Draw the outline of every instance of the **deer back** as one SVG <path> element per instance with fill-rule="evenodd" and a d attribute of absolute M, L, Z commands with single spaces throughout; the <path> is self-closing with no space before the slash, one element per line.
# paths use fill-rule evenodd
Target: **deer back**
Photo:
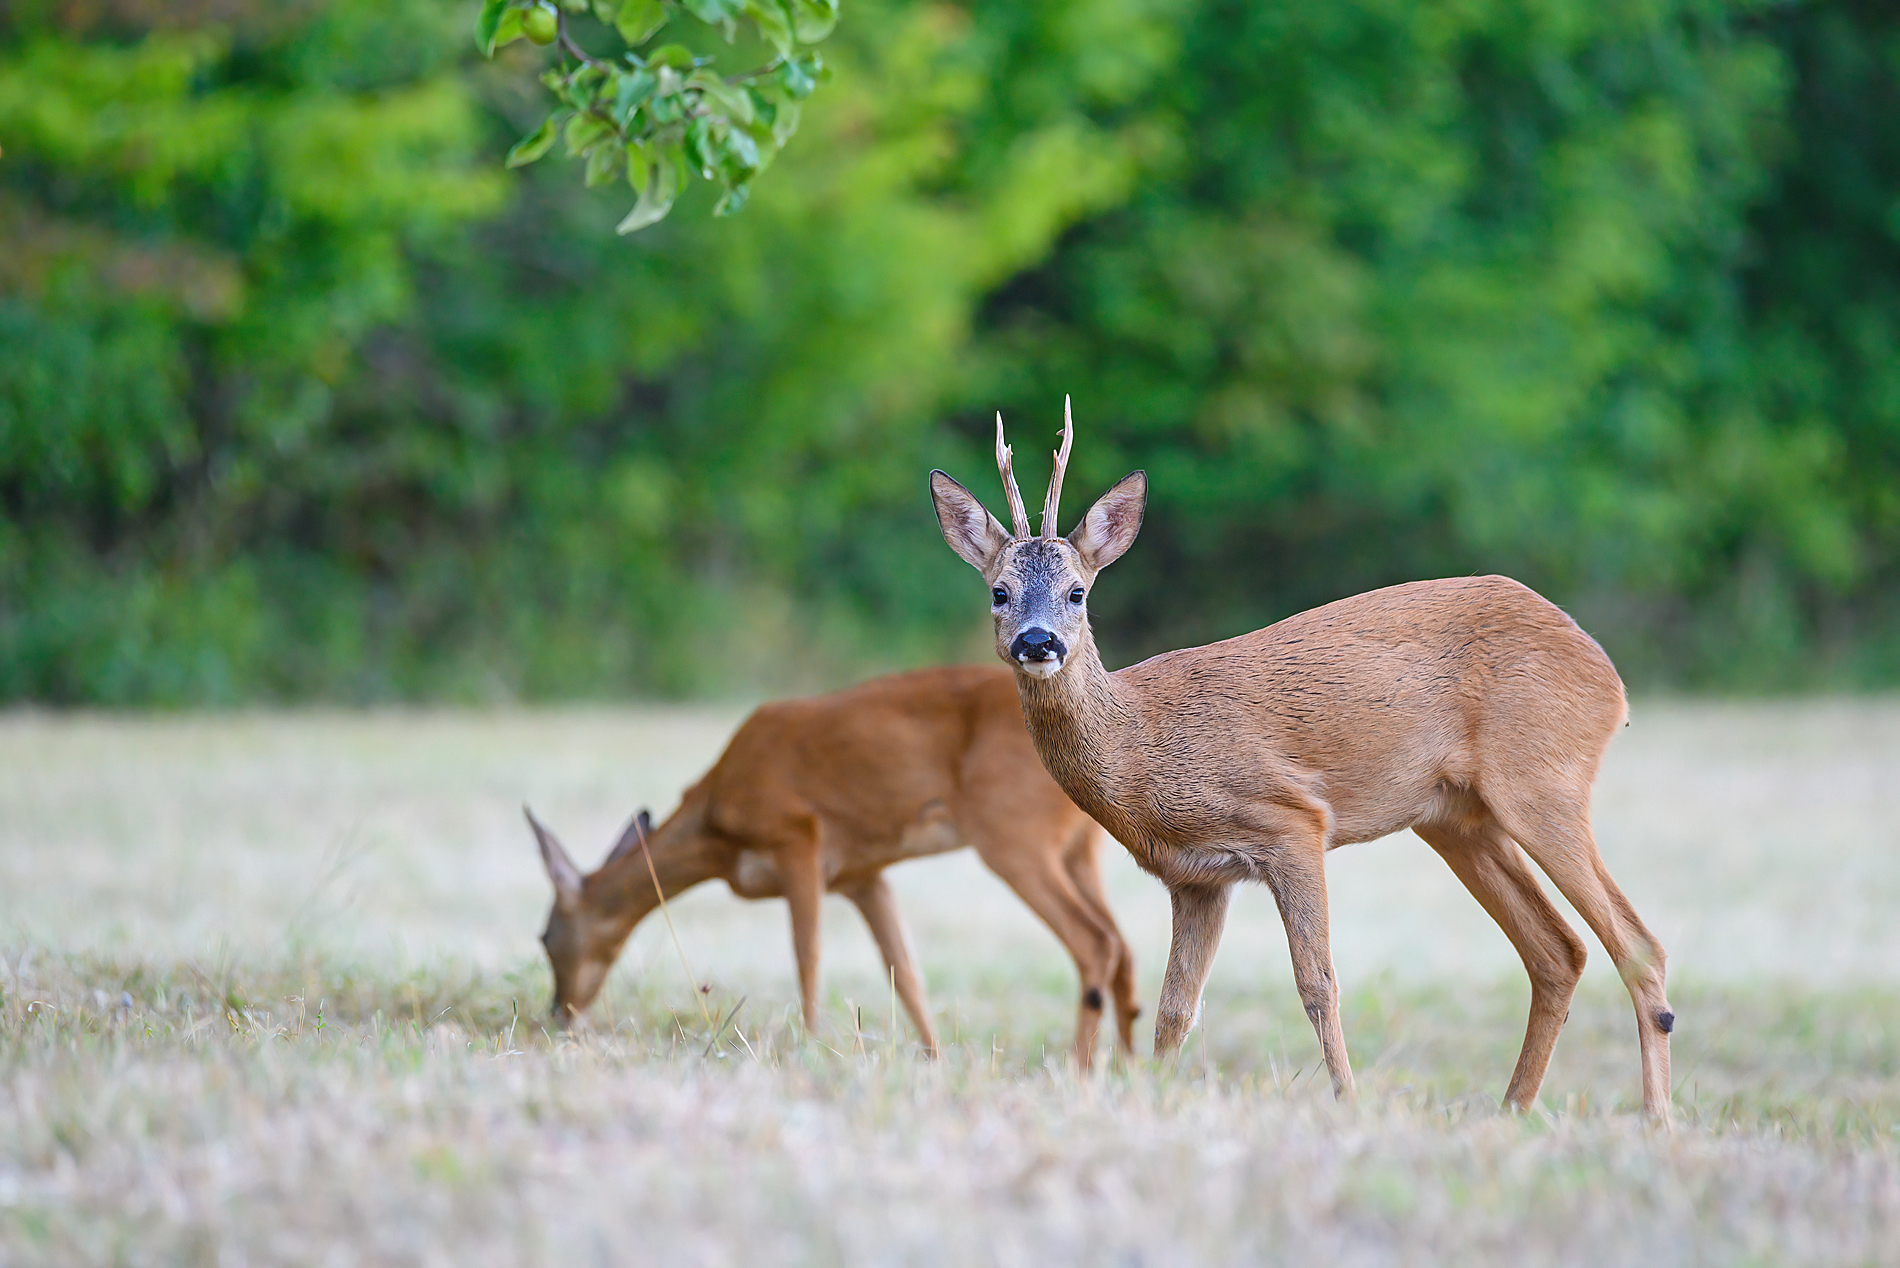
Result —
<path fill-rule="evenodd" d="M 1109 684 L 1106 699 L 1077 710 L 1059 694 L 1091 682 L 1018 680 L 1039 753 L 1072 797 L 1126 843 L 1177 841 L 1230 830 L 1260 800 L 1324 809 L 1331 845 L 1374 839 L 1429 817 L 1448 792 L 1514 780 L 1553 778 L 1587 790 L 1606 744 L 1627 713 L 1622 685 L 1606 655 L 1566 614 L 1521 584 L 1499 576 L 1409 583 L 1342 599 L 1234 639 L 1165 653 L 1097 680 Z"/>
<path fill-rule="evenodd" d="M 829 695 L 763 706 L 740 728 L 708 777 L 707 825 L 733 841 L 769 844 L 816 817 L 833 839 L 826 846 L 847 851 L 885 848 L 927 816 L 953 823 L 966 795 L 966 770 L 974 748 L 1014 748 L 1021 779 L 1040 780 L 1059 796 L 1031 750 L 1010 674 L 999 667 L 957 666 L 889 676 Z M 942 849 L 962 843 L 953 837 Z M 1000 765 L 985 760 L 986 771 Z"/>

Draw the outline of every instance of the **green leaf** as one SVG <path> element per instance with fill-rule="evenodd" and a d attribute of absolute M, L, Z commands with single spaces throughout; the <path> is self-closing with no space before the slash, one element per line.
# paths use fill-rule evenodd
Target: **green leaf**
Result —
<path fill-rule="evenodd" d="M 682 71 L 690 71 L 694 67 L 696 59 L 691 49 L 682 44 L 674 43 L 659 47 L 647 57 L 647 64 L 651 67 L 668 67 Z"/>
<path fill-rule="evenodd" d="M 594 144 L 612 133 L 613 129 L 611 123 L 592 113 L 582 113 L 574 116 L 566 125 L 564 136 L 568 156 L 572 157 L 582 153 Z"/>
<path fill-rule="evenodd" d="M 722 26 L 730 22 L 740 14 L 745 0 L 680 0 L 681 5 L 696 18 L 708 24 Z"/>
<path fill-rule="evenodd" d="M 712 214 L 716 217 L 723 217 L 735 214 L 743 208 L 749 196 L 749 186 L 741 183 L 728 187 L 715 205 Z"/>
<path fill-rule="evenodd" d="M 801 108 L 797 102 L 789 102 L 777 108 L 776 114 L 771 123 L 771 134 L 775 145 L 782 148 L 796 132 L 799 124 Z"/>
<path fill-rule="evenodd" d="M 790 57 L 796 45 L 791 17 L 781 0 L 747 0 L 744 12 L 756 24 L 764 38 L 772 45 L 781 57 Z"/>
<path fill-rule="evenodd" d="M 757 122 L 769 128 L 776 122 L 779 106 L 756 88 L 749 85 L 744 89 L 751 103 L 753 115 Z"/>
<path fill-rule="evenodd" d="M 509 151 L 506 160 L 506 167 L 514 168 L 526 165 L 539 159 L 550 149 L 559 132 L 560 115 L 556 114 L 548 117 L 537 130 L 519 141 Z"/>
<path fill-rule="evenodd" d="M 670 209 L 682 184 L 676 145 L 657 150 L 638 147 L 628 147 L 629 179 L 632 183 L 638 175 L 641 179 L 636 205 L 618 225 L 616 231 L 623 235 L 635 232 L 664 218 Z"/>
<path fill-rule="evenodd" d="M 606 72 L 596 66 L 588 65 L 570 74 L 563 75 L 558 71 L 551 72 L 546 81 L 561 100 L 577 109 L 586 109 L 595 103 L 606 80 Z"/>
<path fill-rule="evenodd" d="M 801 100 L 810 96 L 816 87 L 818 72 L 822 65 L 813 53 L 806 58 L 789 60 L 780 66 L 777 75 L 779 82 L 794 100 Z"/>
<path fill-rule="evenodd" d="M 621 38 L 631 47 L 637 47 L 653 36 L 668 21 L 668 13 L 661 0 L 624 0 L 613 23 Z"/>
<path fill-rule="evenodd" d="M 658 77 L 657 87 L 648 107 L 648 112 L 657 124 L 663 126 L 675 123 L 683 117 L 686 103 L 681 93 L 682 82 L 678 74 L 669 68 L 663 68 Z"/>
<path fill-rule="evenodd" d="M 587 151 L 584 184 L 590 188 L 609 182 L 617 176 L 624 158 L 624 148 L 617 141 L 609 140 L 597 144 Z"/>
<path fill-rule="evenodd" d="M 592 0 L 592 9 L 595 16 L 602 24 L 611 26 L 615 23 L 618 11 L 621 6 L 621 0 Z"/>
<path fill-rule="evenodd" d="M 511 7 L 502 14 L 498 22 L 496 34 L 492 48 L 503 47 L 525 37 L 525 30 L 523 23 L 525 13 L 524 9 Z"/>
<path fill-rule="evenodd" d="M 712 134 L 713 122 L 703 116 L 692 120 L 686 130 L 683 140 L 683 152 L 691 167 L 707 180 L 715 179 L 716 171 L 714 161 L 715 143 Z"/>
<path fill-rule="evenodd" d="M 657 84 L 657 77 L 643 68 L 619 74 L 612 112 L 614 119 L 622 129 L 629 127 L 633 115 L 641 103 L 651 96 Z"/>
<path fill-rule="evenodd" d="M 703 69 L 686 78 L 686 87 L 699 90 L 703 100 L 718 112 L 742 124 L 750 124 L 754 117 L 752 98 L 743 88 L 725 83 L 714 71 Z"/>
<path fill-rule="evenodd" d="M 789 0 L 794 19 L 794 29 L 798 40 L 804 43 L 811 44 L 821 41 L 829 35 L 837 22 L 839 13 L 839 0 Z"/>
<path fill-rule="evenodd" d="M 479 50 L 486 56 L 493 56 L 500 22 L 507 7 L 507 0 L 485 0 L 475 25 L 475 39 Z"/>
<path fill-rule="evenodd" d="M 714 156 L 719 174 L 729 184 L 740 184 L 756 174 L 762 165 L 760 150 L 755 140 L 747 132 L 733 127 L 717 138 Z"/>
<path fill-rule="evenodd" d="M 590 0 L 553 0 L 559 7 L 570 13 L 578 15 L 585 14 L 590 9 Z"/>

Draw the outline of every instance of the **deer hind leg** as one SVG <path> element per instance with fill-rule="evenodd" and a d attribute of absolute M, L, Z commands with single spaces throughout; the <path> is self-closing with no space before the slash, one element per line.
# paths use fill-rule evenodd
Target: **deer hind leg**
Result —
<path fill-rule="evenodd" d="M 1113 967 L 1111 983 L 1116 1016 L 1118 1050 L 1125 1055 L 1133 1054 L 1133 1026 L 1141 1011 L 1136 991 L 1134 959 L 1108 904 L 1100 873 L 1099 848 L 1103 832 L 1090 822 L 1077 834 L 1073 846 L 1064 856 L 1064 866 L 1076 890 L 1100 926 L 1112 932 L 1119 954 Z"/>
<path fill-rule="evenodd" d="M 1604 946 L 1630 994 L 1636 1013 L 1641 1061 L 1644 1110 L 1651 1117 L 1666 1122 L 1670 1116 L 1670 1038 L 1675 1018 L 1665 996 L 1665 954 L 1660 944 L 1648 930 L 1603 865 L 1589 824 L 1586 795 L 1565 794 L 1513 799 L 1491 798 L 1491 805 L 1502 826 L 1540 866 L 1589 925 Z"/>
<path fill-rule="evenodd" d="M 1112 921 L 1099 918 L 1064 866 L 1057 851 L 1041 844 L 1055 835 L 1016 830 L 1006 834 L 986 832 L 976 834 L 975 846 L 983 862 L 1009 885 L 1062 942 L 1075 963 L 1081 990 L 1073 1049 L 1074 1058 L 1081 1069 L 1091 1069 L 1107 994 L 1119 961 L 1125 958 L 1125 949 Z"/>
<path fill-rule="evenodd" d="M 920 1037 L 927 1057 L 939 1056 L 939 1042 L 932 1023 L 924 985 L 914 963 L 909 937 L 891 889 L 880 873 L 866 883 L 846 892 L 847 896 L 859 908 L 877 943 L 893 979 L 895 989 Z"/>
<path fill-rule="evenodd" d="M 1175 1052 L 1198 1021 L 1203 991 L 1222 934 L 1232 892 L 1230 883 L 1182 883 L 1170 887 L 1172 918 L 1170 954 L 1157 1004 L 1154 1056 L 1159 1060 Z"/>
<path fill-rule="evenodd" d="M 816 819 L 808 819 L 806 830 L 780 847 L 776 854 L 790 913 L 793 942 L 800 988 L 803 1021 L 807 1034 L 815 1034 L 819 1018 L 818 1001 L 822 903 L 825 885 L 820 828 Z"/>
<path fill-rule="evenodd" d="M 1414 831 L 1436 850 L 1475 898 L 1501 927 L 1521 957 L 1533 988 L 1524 1043 L 1504 1099 L 1505 1106 L 1522 1111 L 1534 1105 L 1588 954 L 1583 943 L 1550 902 L 1516 845 L 1487 814 L 1481 822 L 1453 827 L 1442 825 L 1416 825 Z"/>

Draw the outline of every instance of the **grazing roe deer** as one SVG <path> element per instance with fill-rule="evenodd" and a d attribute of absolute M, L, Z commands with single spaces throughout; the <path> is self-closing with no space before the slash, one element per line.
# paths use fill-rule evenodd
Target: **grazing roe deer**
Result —
<path fill-rule="evenodd" d="M 680 807 L 656 828 L 641 810 L 597 871 L 583 877 L 557 839 L 528 812 L 556 896 L 542 941 L 553 965 L 555 1017 L 564 1022 L 589 1007 L 634 927 L 658 905 L 654 878 L 669 899 L 706 879 L 722 878 L 739 897 L 788 899 L 806 1030 L 818 1024 L 820 905 L 827 889 L 850 898 L 868 924 L 926 1051 L 934 1055 L 939 1044 L 903 921 L 882 871 L 893 863 L 970 846 L 1056 934 L 1074 959 L 1082 986 L 1073 1051 L 1080 1066 L 1091 1066 L 1106 995 L 1113 994 L 1120 1049 L 1129 1053 L 1137 1007 L 1132 959 L 1107 904 L 1099 875 L 1100 827 L 1076 807 L 1035 760 L 1010 674 L 994 666 L 961 666 L 887 676 L 832 694 L 764 705 L 744 721 L 709 772 L 684 792 Z"/>
<path fill-rule="evenodd" d="M 1664 994 L 1664 952 L 1604 868 L 1589 825 L 1589 795 L 1602 753 L 1628 712 L 1622 685 L 1606 654 L 1564 612 L 1519 583 L 1499 576 L 1413 582 L 1347 598 L 1224 642 L 1166 653 L 1112 673 L 1102 666 L 1087 617 L 1086 594 L 1099 573 L 1132 545 L 1143 518 L 1147 477 L 1137 470 L 1098 499 L 1068 539 L 1056 536 L 1058 499 L 1073 433 L 1066 403 L 1064 429 L 1038 537 L 1032 537 L 998 416 L 997 458 L 1013 514 L 1013 533 L 942 470 L 929 479 L 944 540 L 990 584 L 997 651 L 1013 668 L 1034 747 L 1059 784 L 1170 889 L 1173 912 L 1171 951 L 1156 1015 L 1156 1055 L 1175 1050 L 1195 1023 L 1234 881 L 1264 880 L 1276 899 L 1285 927 L 1297 987 L 1339 1096 L 1353 1090 L 1330 948 L 1324 852 L 1411 828 L 1438 852 L 1513 942 L 1533 984 L 1527 1035 L 1504 1102 L 1519 1109 L 1533 1105 L 1586 958 L 1586 948 L 1554 908 L 1522 856 L 1533 858 L 1602 940 L 1636 1005 L 1645 1111 L 1666 1120 L 1669 1110 L 1669 1036 L 1675 1020 Z"/>

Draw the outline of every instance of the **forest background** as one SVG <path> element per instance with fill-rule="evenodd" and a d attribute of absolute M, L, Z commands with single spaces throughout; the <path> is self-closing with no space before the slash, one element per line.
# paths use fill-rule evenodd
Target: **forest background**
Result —
<path fill-rule="evenodd" d="M 1570 608 L 1640 688 L 1760 691 L 1900 685 L 1900 8 L 1872 0 L 1337 0 L 850 1 L 823 51 L 833 73 L 741 213 L 716 220 L 703 184 L 656 226 L 617 238 L 630 192 L 589 190 L 562 160 L 505 172 L 501 156 L 546 114 L 541 50 L 523 41 L 482 59 L 470 0 L 12 0 L 0 9 L 0 700 L 113 705 L 731 695 L 838 684 L 883 668 L 986 654 L 981 584 L 938 540 L 923 476 L 941 465 L 995 503 L 990 419 L 1003 410 L 1033 503 L 1068 392 L 1079 420 L 1064 528 L 1111 479 L 1146 466 L 1154 494 L 1142 540 L 1092 601 L 1110 663 L 1232 633 L 1380 583 L 1481 571 L 1510 572 Z"/>

